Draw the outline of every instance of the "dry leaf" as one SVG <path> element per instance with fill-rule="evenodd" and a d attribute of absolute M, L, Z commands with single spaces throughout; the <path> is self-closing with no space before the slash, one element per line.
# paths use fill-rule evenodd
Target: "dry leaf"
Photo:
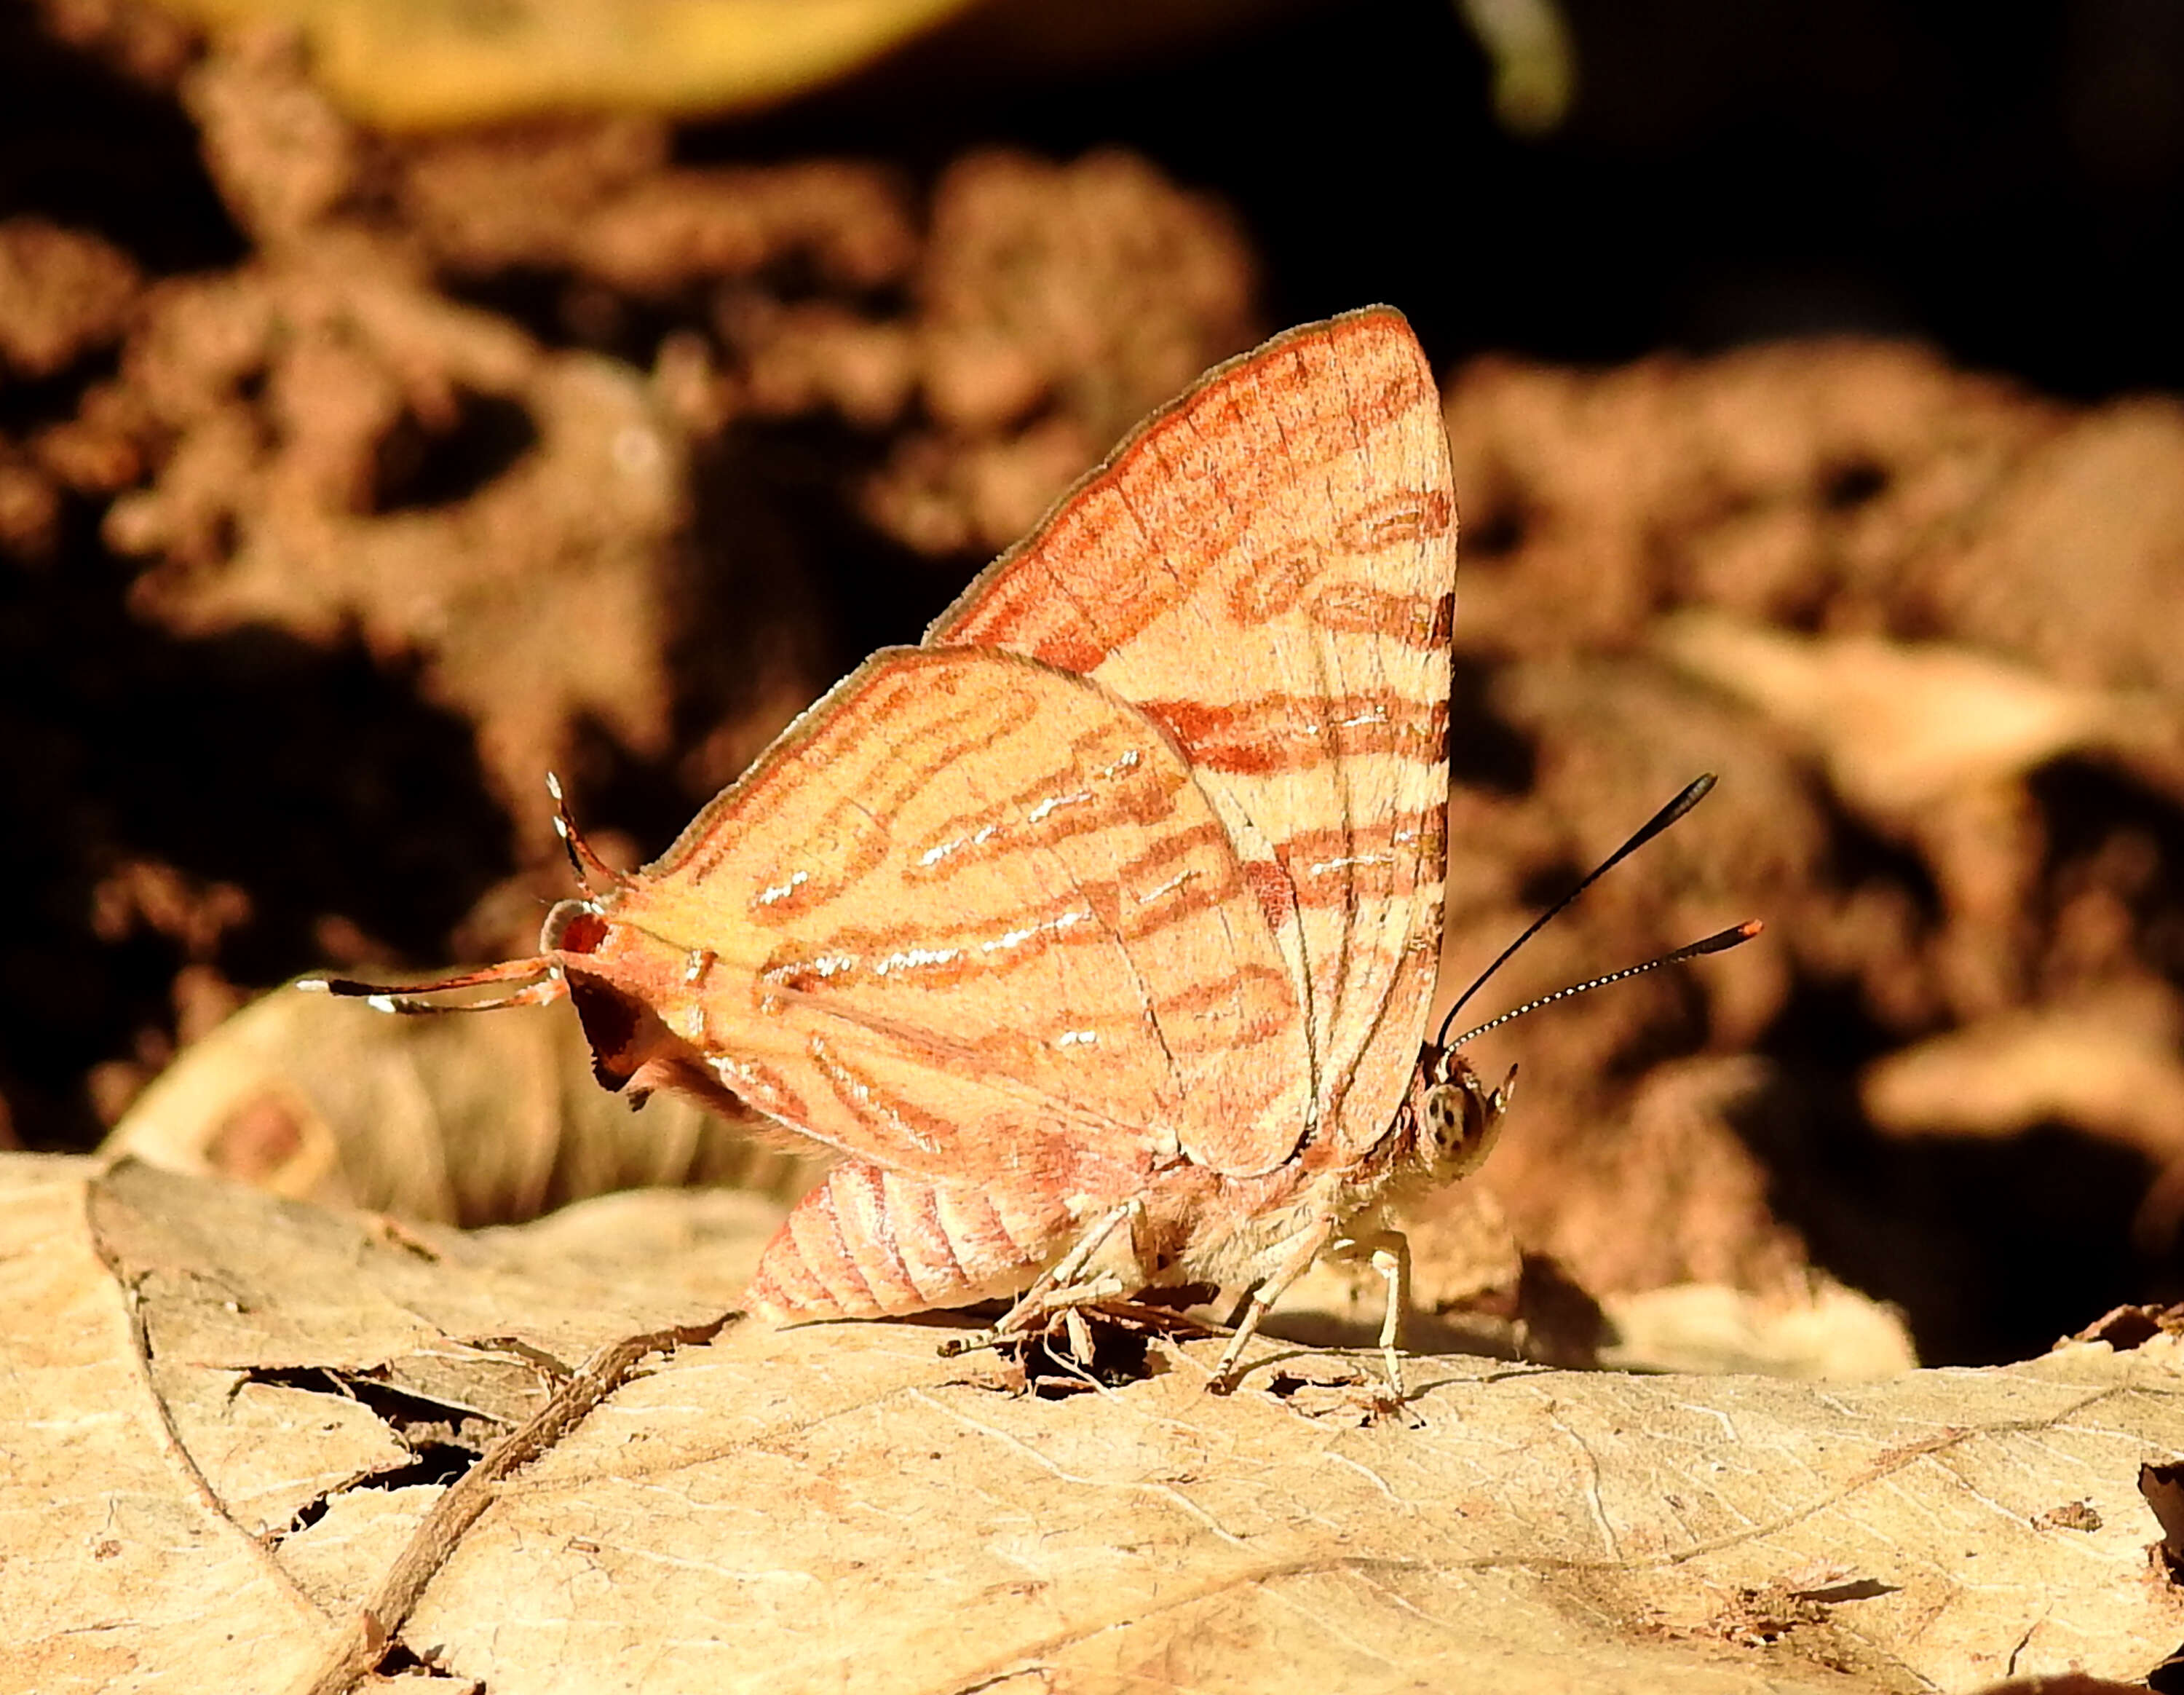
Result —
<path fill-rule="evenodd" d="M 142 382 L 161 394 L 180 439 L 152 486 L 116 502 L 106 519 L 109 540 L 120 551 L 158 557 L 131 586 L 133 610 L 172 632 L 200 636 L 257 624 L 276 624 L 307 642 L 331 642 L 353 629 L 377 655 L 421 659 L 426 691 L 477 722 L 481 756 L 511 809 L 544 828 L 540 771 L 566 761 L 580 720 L 591 719 L 628 748 L 656 753 L 666 743 L 669 689 L 663 655 L 686 502 L 682 438 L 639 375 L 610 360 L 542 349 L 509 326 L 380 276 L 267 270 L 203 284 L 175 284 L 159 296 L 129 355 Z M 531 443 L 466 500 L 375 510 L 358 487 L 411 413 L 451 430 L 475 413 Z M 238 379 L 224 386 L 203 368 L 223 356 L 265 377 L 262 396 Z M 265 432 L 278 433 L 283 451 L 264 451 Z"/>
<path fill-rule="evenodd" d="M 1897 1135 L 2008 1136 L 2048 1121 L 2066 1122 L 2165 1161 L 2184 1156 L 2184 1068 L 2176 1052 L 2184 1013 L 2165 984 L 2117 986 L 2065 1005 L 2009 1012 L 1888 1055 L 1869 1068 L 1859 1083 L 1863 1105 L 1875 1124 Z"/>
<path fill-rule="evenodd" d="M 1973 788 L 2017 778 L 2033 767 L 2072 748 L 2147 739 L 2148 725 L 2143 711 L 2120 695 L 2062 685 L 2031 670 L 1975 650 L 1936 644 L 1911 644 L 1858 636 L 1808 638 L 1771 630 L 1724 614 L 1693 611 L 1662 621 L 1656 646 L 1671 662 L 1739 697 L 1813 743 L 1846 800 L 1885 817 L 1895 817 Z"/>
<path fill-rule="evenodd" d="M 576 1202 L 526 1224 L 494 1227 L 476 1232 L 475 1240 L 490 1247 L 498 1263 L 513 1271 L 558 1276 L 573 1271 L 611 1283 L 634 1263 L 649 1281 L 724 1309 L 735 1304 L 755 1269 L 761 1252 L 787 1214 L 785 1201 L 747 1189 L 630 1189 Z"/>
<path fill-rule="evenodd" d="M 2114 1308 L 2066 1340 L 2085 1342 L 2103 1341 L 2121 1351 L 2135 1348 L 2158 1334 L 2184 1335 L 2184 1302 L 2164 1307 L 2145 1304 L 2126 1305 Z"/>
<path fill-rule="evenodd" d="M 791 1200 L 813 1181 L 818 1165 L 755 1145 L 729 1122 L 682 1101 L 658 1096 L 636 1112 L 596 1085 L 581 1030 L 563 1008 L 524 1017 L 410 1020 L 359 1016 L 357 1009 L 286 990 L 271 992 L 190 1047 L 134 1103 L 104 1146 L 108 1156 L 134 1155 L 167 1169 L 236 1178 L 286 1197 L 356 1206 L 420 1221 L 476 1224 L 522 1221 L 583 1197 L 649 1185 L 731 1184 Z"/>
<path fill-rule="evenodd" d="M 55 376 L 90 350 L 120 339 L 142 282 L 130 257 L 97 236 L 54 225 L 42 218 L 17 215 L 0 222 L 0 382 L 12 375 L 41 379 Z"/>
<path fill-rule="evenodd" d="M 2184 1347 L 2161 1335 L 2130 1351 L 2076 1343 L 2021 1367 L 1929 1372 L 1856 1386 L 1560 1372 L 1449 1358 L 1419 1363 L 1419 1392 L 1396 1413 L 1343 1402 L 1342 1375 L 1372 1365 L 1263 1342 L 1243 1390 L 1226 1401 L 1202 1392 L 1216 1341 L 1156 1347 L 1150 1378 L 1057 1401 L 1002 1392 L 978 1360 L 940 1361 L 931 1324 L 733 1325 L 703 1347 L 709 1313 L 630 1263 L 610 1280 L 569 1264 L 516 1272 L 488 1244 L 441 1233 L 392 1241 L 369 1223 L 145 1168 L 20 1157 L 0 1164 L 0 1427 L 10 1434 L 0 1497 L 0 1616 L 9 1621 L 0 1691 L 298 1687 L 330 1665 L 343 1678 L 389 1640 L 501 1695 L 612 1684 L 655 1690 L 1228 1687 L 1282 1691 L 1960 1688 L 2047 1672 L 2137 1679 L 2184 1640 L 2184 1597 L 2147 1564 L 2160 1529 L 2138 1489 L 2141 1466 L 2169 1464 L 2184 1417 Z"/>
<path fill-rule="evenodd" d="M 1601 1297 L 1612 1335 L 1596 1351 L 1599 1364 L 1618 1369 L 1751 1374 L 1813 1381 L 1875 1382 L 1912 1371 L 1918 1360 L 1901 1314 L 1867 1296 L 1815 1274 L 1806 1290 L 1766 1297 L 1723 1285 L 1688 1284 Z"/>

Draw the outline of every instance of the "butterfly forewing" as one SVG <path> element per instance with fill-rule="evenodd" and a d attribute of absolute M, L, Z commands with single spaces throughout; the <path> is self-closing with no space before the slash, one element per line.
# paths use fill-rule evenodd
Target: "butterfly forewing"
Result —
<path fill-rule="evenodd" d="M 1305 1112 L 1306 1029 L 1291 976 L 1246 886 L 1227 833 L 1166 730 L 1099 684 L 1010 653 L 926 649 L 883 650 L 849 678 L 695 822 L 668 854 L 612 900 L 610 946 L 693 963 L 675 1034 L 710 1060 L 719 1081 L 765 1112 L 871 1162 L 958 1185 L 1036 1174 L 1068 1192 L 1126 1194 L 1155 1162 L 1190 1150 L 1206 1123 L 1295 1127 Z"/>
<path fill-rule="evenodd" d="M 1444 859 L 1446 709 L 1455 574 L 1455 513 L 1446 438 L 1429 370 L 1401 315 L 1377 308 L 1293 332 L 1219 370 L 1145 426 L 1062 502 L 1041 529 L 981 576 L 928 635 L 928 642 L 1011 649 L 1092 677 L 1171 730 L 1223 826 L 1306 1011 L 1308 1101 L 1301 1118 L 1199 1119 L 1194 1135 L 1207 1163 L 1238 1173 L 1277 1165 L 1319 1123 L 1351 1149 L 1383 1135 L 1407 1084 L 1418 1047 L 1438 951 Z"/>

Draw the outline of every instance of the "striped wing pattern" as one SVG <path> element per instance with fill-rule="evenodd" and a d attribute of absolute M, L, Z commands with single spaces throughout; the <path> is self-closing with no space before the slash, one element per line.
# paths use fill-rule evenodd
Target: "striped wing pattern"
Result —
<path fill-rule="evenodd" d="M 928 642 L 1006 648 L 1090 676 L 1169 728 L 1223 825 L 1307 1009 L 1309 1091 L 1296 1118 L 1196 1123 L 1192 1152 L 1224 1171 L 1267 1169 L 1322 1123 L 1353 1151 L 1384 1134 L 1411 1074 L 1438 961 L 1445 852 L 1446 715 L 1456 566 L 1453 484 L 1437 393 L 1420 349 L 1398 313 L 1374 308 L 1292 332 L 1222 368 L 1140 430 L 1066 499 L 1040 530 L 990 567 L 928 633 Z"/>
<path fill-rule="evenodd" d="M 834 690 L 621 896 L 604 966 L 643 953 L 703 962 L 677 1033 L 711 1059 L 718 1080 L 761 1111 L 861 1158 L 942 1181 L 1034 1173 L 1064 1191 L 1125 1192 L 1203 1116 L 1256 1123 L 1284 1111 L 1306 1064 L 1303 1022 L 1285 963 L 1257 915 L 1221 823 L 1167 734 L 1095 683 L 1005 652 L 905 648 L 880 652 Z"/>
<path fill-rule="evenodd" d="M 1230 1184 L 1233 1206 L 1275 1206 L 1307 1160 L 1346 1166 L 1389 1132 L 1418 1056 L 1440 937 L 1455 517 L 1448 453 L 1430 371 L 1400 314 L 1374 308 L 1293 332 L 1219 369 L 1141 427 L 938 620 L 922 646 L 875 654 L 701 813 L 660 861 L 549 923 L 545 957 L 566 976 L 605 1081 L 726 1091 L 852 1157 L 797 1207 L 752 1283 L 753 1308 L 780 1319 L 916 1310 L 1016 1287 L 1117 1202 L 1159 1196 L 1156 1253 L 1190 1258 L 1192 1212 Z"/>

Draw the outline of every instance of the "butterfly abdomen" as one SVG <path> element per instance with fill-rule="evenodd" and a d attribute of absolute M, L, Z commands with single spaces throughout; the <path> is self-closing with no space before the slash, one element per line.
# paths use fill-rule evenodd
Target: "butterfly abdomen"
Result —
<path fill-rule="evenodd" d="M 764 1252 L 744 1300 L 749 1310 L 775 1323 L 886 1316 L 966 1305 L 1015 1293 L 1069 1244 L 1078 1224 L 1056 1201 L 992 1185 L 940 1185 L 912 1175 L 852 1160 L 837 1167 L 800 1202 Z"/>

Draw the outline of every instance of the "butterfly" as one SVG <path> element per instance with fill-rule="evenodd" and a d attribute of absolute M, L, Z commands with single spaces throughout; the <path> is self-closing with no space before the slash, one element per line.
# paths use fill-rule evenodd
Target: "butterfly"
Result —
<path fill-rule="evenodd" d="M 677 1090 L 746 1117 L 745 1107 L 841 1156 L 764 1251 L 745 1305 L 776 1322 L 899 1314 L 1017 1296 L 997 1334 L 1021 1333 L 1087 1303 L 1182 1282 L 1250 1287 L 1250 1304 L 1212 1381 L 1228 1387 L 1264 1311 L 1321 1256 L 1369 1261 L 1388 1285 L 1380 1342 L 1396 1391 L 1408 1253 L 1386 1210 L 1402 1192 L 1468 1172 L 1491 1146 L 1507 1099 L 1426 1029 L 1441 936 L 1457 516 L 1448 448 L 1432 371 L 1402 315 L 1377 306 L 1293 330 L 1216 369 L 1143 424 L 966 590 L 916 646 L 881 650 L 806 711 L 649 867 L 624 874 L 603 863 L 561 810 L 559 824 L 587 891 L 549 915 L 538 954 L 400 995 L 340 983 L 391 1011 L 438 1009 L 433 992 L 490 982 L 522 985 L 489 1005 L 572 1000 L 605 1087 Z"/>

